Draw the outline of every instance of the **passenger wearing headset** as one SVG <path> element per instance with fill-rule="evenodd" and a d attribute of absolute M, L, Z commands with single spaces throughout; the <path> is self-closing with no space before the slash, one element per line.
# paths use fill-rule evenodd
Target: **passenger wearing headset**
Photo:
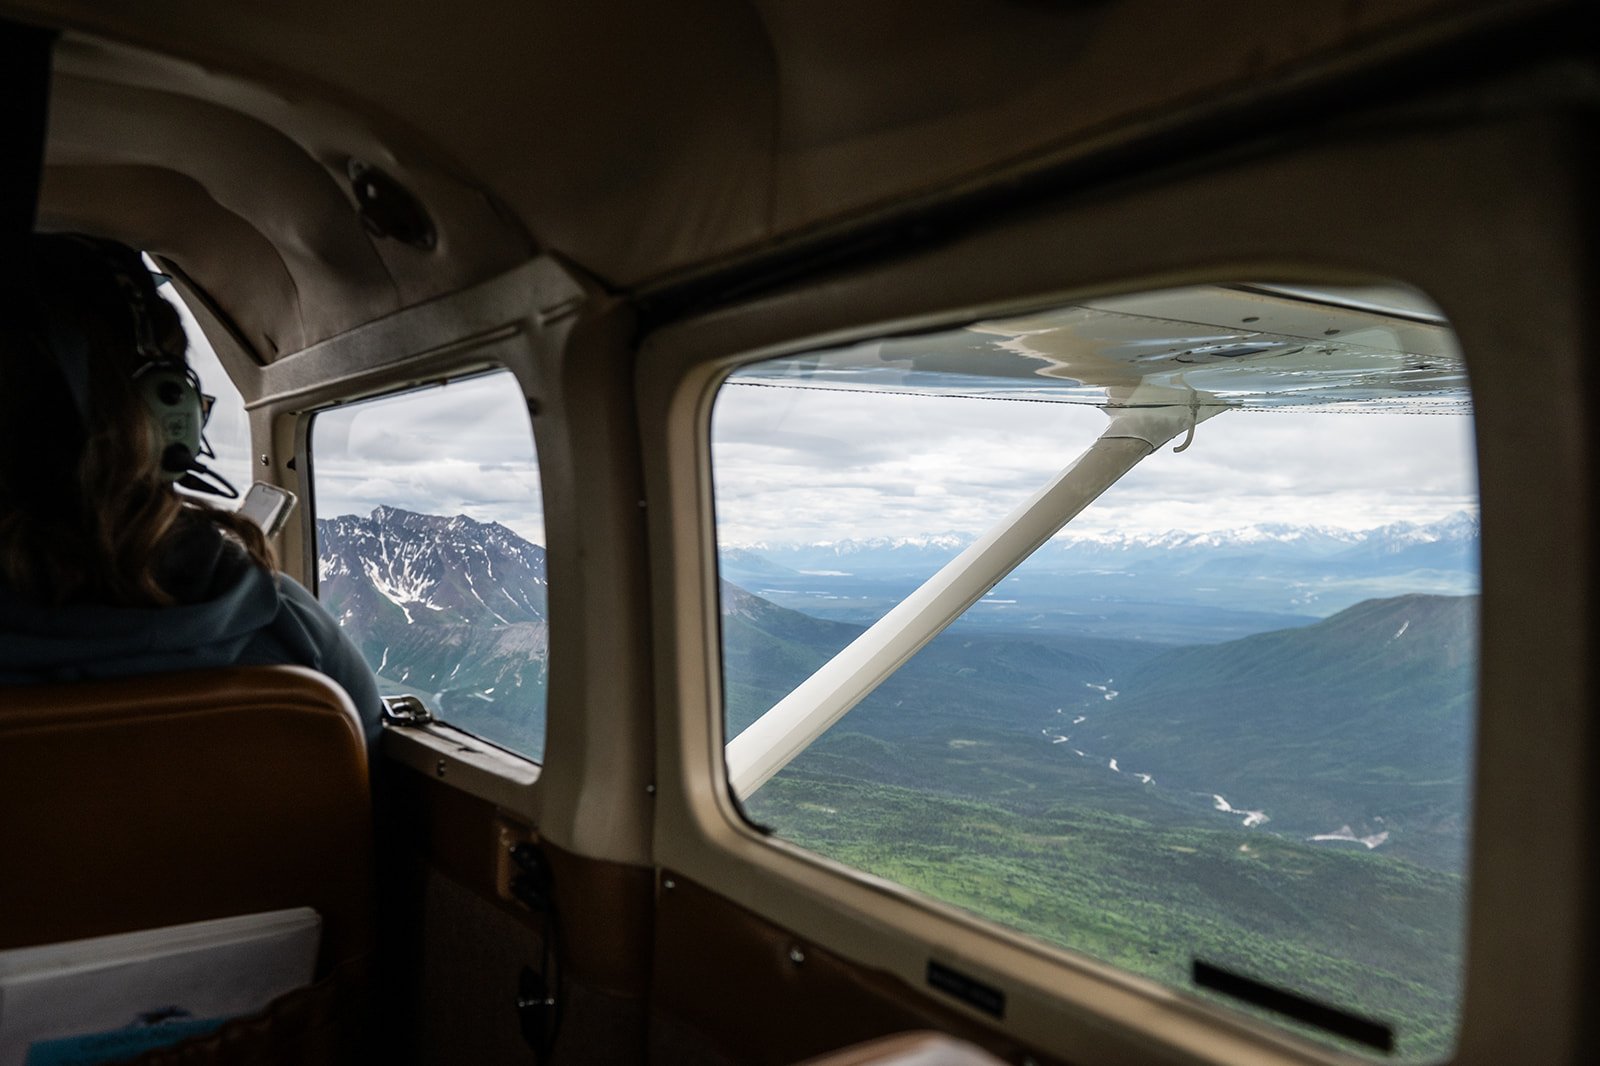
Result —
<path fill-rule="evenodd" d="M 348 691 L 371 742 L 381 730 L 381 704 L 373 674 L 351 642 L 305 588 L 276 570 L 265 537 L 249 520 L 179 495 L 176 484 L 228 496 L 236 492 L 200 462 L 209 403 L 185 358 L 186 340 L 178 314 L 159 295 L 137 253 L 121 244 L 76 235 L 34 235 L 3 299 L 8 307 L 0 319 L 0 684 L 63 681 L 237 665 L 296 664 L 320 670 Z"/>

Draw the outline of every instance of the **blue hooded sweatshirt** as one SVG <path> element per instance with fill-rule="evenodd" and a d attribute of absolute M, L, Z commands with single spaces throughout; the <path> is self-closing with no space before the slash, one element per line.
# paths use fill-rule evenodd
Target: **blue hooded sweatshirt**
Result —
<path fill-rule="evenodd" d="M 0 684 L 27 684 L 107 678 L 238 665 L 301 665 L 320 671 L 345 688 L 360 715 L 370 745 L 381 732 L 381 704 L 374 676 L 354 645 L 309 592 L 290 577 L 265 571 L 208 523 L 199 523 L 179 539 L 159 575 L 160 584 L 179 601 L 167 607 L 119 607 L 90 604 L 43 606 L 25 601 L 0 586 Z"/>

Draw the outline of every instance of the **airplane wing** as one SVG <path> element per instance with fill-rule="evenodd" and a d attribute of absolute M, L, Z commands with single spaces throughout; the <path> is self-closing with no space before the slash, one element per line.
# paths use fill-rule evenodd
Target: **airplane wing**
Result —
<path fill-rule="evenodd" d="M 1089 300 L 1043 312 L 974 322 L 965 329 L 906 335 L 768 361 L 736 371 L 729 384 L 762 387 L 825 388 L 1119 407 L 1192 402 L 1253 410 L 1314 407 L 1354 412 L 1406 410 L 1465 414 L 1471 410 L 1463 360 L 1452 331 L 1438 310 L 1418 292 L 1400 288 L 1312 290 L 1280 285 L 1195 286 Z"/>
<path fill-rule="evenodd" d="M 1090 300 L 1040 313 L 978 321 L 962 329 L 905 335 L 770 360 L 734 371 L 727 384 L 752 387 L 856 390 L 1098 406 L 1110 417 L 1105 431 L 1084 453 L 727 744 L 725 757 L 733 792 L 742 799 L 750 795 L 1136 464 L 1183 433 L 1185 449 L 1199 422 L 1230 410 L 1318 409 L 1358 413 L 1392 412 L 1471 413 L 1471 402 L 1461 353 L 1446 320 L 1421 294 L 1405 289 L 1303 289 L 1278 285 L 1188 287 Z"/>

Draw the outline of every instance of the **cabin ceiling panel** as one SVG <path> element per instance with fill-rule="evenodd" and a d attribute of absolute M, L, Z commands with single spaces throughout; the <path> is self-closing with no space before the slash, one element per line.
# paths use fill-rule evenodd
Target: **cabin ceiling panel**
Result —
<path fill-rule="evenodd" d="M 1389 0 L 1379 3 L 1314 0 L 1288 5 L 1268 0 L 1184 3 L 1161 1 L 975 4 L 962 0 L 876 5 L 834 0 L 796 4 L 778 0 L 754 0 L 769 28 L 781 66 L 782 135 L 774 230 L 781 233 L 828 217 L 952 185 L 1116 126 L 1171 112 L 1248 85 L 1293 77 L 1313 60 L 1325 59 L 1376 31 L 1464 5 L 1456 0 Z"/>
<path fill-rule="evenodd" d="M 102 80 L 115 85 L 154 90 L 235 111 L 277 131 L 282 138 L 324 168 L 351 216 L 355 205 L 347 188 L 347 162 L 353 157 L 385 169 L 425 203 L 439 230 L 437 254 L 424 256 L 393 241 L 374 241 L 374 249 L 405 305 L 497 275 L 526 260 L 536 249 L 525 230 L 470 176 L 404 123 L 388 121 L 369 106 L 360 112 L 336 104 L 336 93 L 319 86 L 253 78 L 169 55 L 69 34 L 57 47 L 55 67 L 58 73 Z M 236 171 L 260 178 L 251 153 L 229 143 L 201 145 L 208 153 L 233 158 Z M 293 211 L 294 203 L 278 203 L 279 211 Z M 344 221 L 357 230 L 364 229 L 352 216 Z"/>
<path fill-rule="evenodd" d="M 687 0 L 669 5 L 633 0 L 603 4 L 560 5 L 496 0 L 467 7 L 403 2 L 379 7 L 293 0 L 271 5 L 163 0 L 121 10 L 88 0 L 36 0 L 7 7 L 99 37 L 164 51 L 195 69 L 194 91 L 215 99 L 220 72 L 258 83 L 290 103 L 279 125 L 300 138 L 301 111 L 324 103 L 361 116 L 409 152 L 432 154 L 444 169 L 467 176 L 506 205 L 545 247 L 578 261 L 601 277 L 623 283 L 759 240 L 768 232 L 774 117 L 770 46 L 758 17 L 742 0 Z M 411 186 L 433 208 L 427 189 Z"/>
<path fill-rule="evenodd" d="M 533 241 L 621 289 L 755 251 L 798 233 L 978 180 L 1092 137 L 1246 88 L 1290 82 L 1317 64 L 1404 27 L 1442 26 L 1445 12 L 1494 17 L 1551 5 L 1554 0 L 1307 0 L 1290 6 L 1271 0 L 974 3 L 964 0 L 863 4 L 838 0 L 688 0 L 670 5 L 633 0 L 578 5 L 492 0 L 465 8 L 433 2 L 356 5 L 294 0 L 268 5 L 210 0 L 148 0 L 134 8 L 81 0 L 0 0 L 0 7 L 70 29 L 57 65 L 69 78 L 56 115 L 86 151 L 104 133 L 124 156 L 92 160 L 107 166 L 174 158 L 229 208 L 248 195 L 262 202 L 243 213 L 275 246 L 301 289 L 306 344 L 348 325 L 320 304 L 324 274 L 339 273 L 357 292 L 330 290 L 327 301 L 370 319 L 384 284 L 399 307 L 482 280 L 533 254 Z M 380 240 L 374 270 L 341 235 L 322 232 L 329 188 L 310 194 L 295 175 L 310 160 L 340 197 L 345 164 L 353 154 L 386 166 L 425 202 L 439 224 L 440 248 L 425 254 Z M 115 135 L 103 106 L 94 122 L 72 116 L 76 78 L 188 98 L 194 109 L 125 113 L 125 125 L 150 141 L 142 149 Z M 202 102 L 257 119 L 308 157 L 268 165 L 257 133 L 226 137 Z M 247 296 L 215 278 L 196 278 L 228 309 Z M 286 181 L 250 192 L 236 187 L 270 172 Z M 327 255 L 323 272 L 301 263 Z M 273 212 L 304 218 L 273 223 Z"/>
<path fill-rule="evenodd" d="M 303 335 L 294 282 L 273 244 L 247 220 L 221 206 L 200 183 L 182 174 L 156 166 L 55 166 L 45 167 L 39 228 L 50 231 L 89 232 L 116 239 L 172 261 L 192 277 L 215 280 L 218 298 L 237 295 L 242 286 L 228 286 L 229 279 L 249 279 L 249 299 L 231 303 L 232 319 L 242 341 L 255 351 L 294 350 Z"/>
<path fill-rule="evenodd" d="M 80 229 L 111 235 L 168 257 L 230 316 L 240 336 L 265 362 L 281 352 L 295 351 L 415 303 L 497 276 L 534 254 L 535 247 L 519 224 L 482 192 L 416 149 L 403 132 L 379 131 L 321 100 L 287 94 L 186 61 L 70 34 L 58 45 L 41 222 L 48 229 Z M 436 248 L 422 250 L 372 236 L 358 215 L 346 172 L 351 157 L 378 164 L 424 200 L 440 234 Z M 170 211 L 153 202 L 158 195 L 177 195 L 191 210 Z M 232 220 L 211 231 L 219 210 Z M 97 189 L 95 179 L 116 182 Z M 207 247 L 226 240 L 235 247 Z"/>
<path fill-rule="evenodd" d="M 251 269 L 231 277 L 196 272 L 197 263 L 172 258 L 221 300 L 237 294 L 237 280 L 252 282 L 250 300 L 227 300 L 249 318 L 253 300 L 263 295 L 262 272 L 288 282 L 296 314 L 257 324 L 246 334 L 258 350 L 268 354 L 302 347 L 309 337 L 332 335 L 398 307 L 395 289 L 350 203 L 323 167 L 275 129 L 238 112 L 189 97 L 61 74 L 54 80 L 52 128 L 45 163 L 53 170 L 81 171 L 74 185 L 105 203 L 85 186 L 94 174 L 118 181 L 110 196 L 140 195 L 137 182 L 150 172 L 185 175 L 191 201 L 196 191 L 264 237 L 270 256 L 252 257 Z M 42 207 L 61 223 L 69 222 L 76 205 L 47 200 Z M 138 246 L 149 249 L 171 243 L 169 233 L 140 233 Z M 187 222 L 188 244 L 205 244 L 206 235 Z M 287 328 L 286 318 L 295 319 L 299 329 Z M 242 157 L 252 161 L 248 168 L 238 166 Z"/>

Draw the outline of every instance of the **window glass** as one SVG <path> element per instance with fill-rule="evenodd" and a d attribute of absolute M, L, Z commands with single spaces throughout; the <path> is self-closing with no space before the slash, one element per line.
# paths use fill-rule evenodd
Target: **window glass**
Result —
<path fill-rule="evenodd" d="M 722 598 L 723 695 L 730 785 L 751 820 L 809 849 L 1023 932 L 1223 1004 L 1254 1010 L 1193 977 L 1207 967 L 1335 1008 L 1391 1034 L 1399 1058 L 1431 1061 L 1449 1054 L 1458 1022 L 1471 796 L 1478 602 L 1478 522 L 1470 397 L 1451 330 L 1412 290 L 1315 291 L 1266 286 L 1210 286 L 1144 294 L 768 361 L 735 371 L 716 397 L 711 437 Z M 1307 1036 L 1361 1052 L 1338 1035 L 1261 1013 Z M 1018 567 L 985 561 L 1015 535 Z M 949 589 L 984 572 L 971 604 Z M 1137 455 L 1148 455 L 1095 499 L 1098 488 Z"/>
<path fill-rule="evenodd" d="M 311 436 L 320 600 L 361 649 L 386 694 L 414 693 L 448 723 L 536 760 L 543 758 L 548 635 L 544 537 L 541 495 L 530 422 L 522 392 L 512 374 L 501 371 L 449 384 L 335 408 L 315 416 Z"/>
<path fill-rule="evenodd" d="M 205 442 L 215 454 L 202 459 L 203 465 L 223 476 L 242 496 L 257 476 L 251 460 L 251 445 L 248 419 L 241 394 L 230 379 L 192 313 L 176 291 L 176 286 L 158 277 L 160 295 L 178 311 L 188 342 L 186 358 L 200 380 L 203 393 L 213 398 L 204 433 Z M 207 494 L 202 497 L 215 506 L 233 508 L 238 503 Z M 159 267 L 146 257 L 146 265 L 159 275 Z"/>

